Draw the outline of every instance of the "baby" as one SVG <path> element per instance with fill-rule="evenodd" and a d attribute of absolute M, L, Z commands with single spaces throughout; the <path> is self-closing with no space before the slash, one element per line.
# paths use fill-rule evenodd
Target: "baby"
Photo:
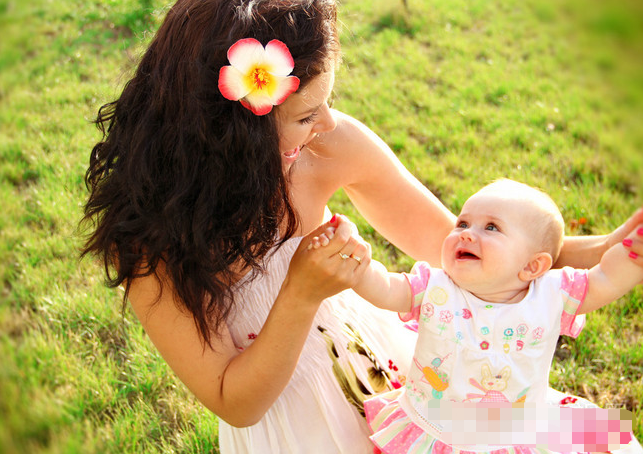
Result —
<path fill-rule="evenodd" d="M 479 443 L 482 438 L 473 434 L 458 443 L 446 436 L 444 422 L 435 410 L 446 403 L 474 403 L 488 406 L 545 403 L 550 368 L 559 335 L 577 336 L 582 328 L 585 313 L 595 310 L 622 296 L 643 279 L 643 269 L 631 261 L 625 248 L 619 244 L 608 249 L 598 265 L 589 270 L 551 269 L 559 254 L 564 234 L 564 221 L 555 203 L 545 193 L 526 185 L 509 180 L 499 180 L 483 188 L 466 201 L 451 233 L 445 238 L 442 249 L 442 269 L 434 268 L 423 262 L 416 263 L 410 274 L 389 273 L 381 263 L 371 260 L 354 290 L 377 307 L 399 312 L 403 321 L 418 321 L 418 336 L 413 363 L 404 387 L 365 401 L 366 417 L 374 433 L 371 438 L 383 452 L 401 452 L 412 445 L 419 452 L 474 450 L 478 452 L 509 452 L 524 441 L 518 437 L 503 447 L 495 443 Z M 323 246 L 328 239 L 322 236 L 313 240 L 312 248 Z M 640 448 L 636 440 L 627 433 L 625 442 Z M 587 441 L 588 450 L 602 449 Z M 519 452 L 533 452 L 525 444 Z M 532 426 L 522 432 L 534 432 Z"/>

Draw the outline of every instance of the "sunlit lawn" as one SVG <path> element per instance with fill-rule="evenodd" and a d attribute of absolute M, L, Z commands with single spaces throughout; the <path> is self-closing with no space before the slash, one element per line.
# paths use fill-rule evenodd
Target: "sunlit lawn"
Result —
<path fill-rule="evenodd" d="M 194 400 L 158 356 L 130 311 L 121 314 L 120 293 L 102 286 L 102 269 L 91 260 L 77 261 L 81 238 L 76 229 L 86 195 L 82 180 L 91 148 L 100 136 L 90 123 L 100 106 L 117 96 L 168 5 L 158 0 L 63 1 L 33 0 L 26 2 L 0 0 L 0 274 L 3 283 L 0 307 L 0 453 L 216 452 L 217 420 Z M 345 0 L 340 8 L 344 64 L 337 77 L 334 105 L 370 125 L 394 150 L 406 166 L 455 212 L 469 195 L 490 180 L 504 175 L 546 189 L 561 207 L 570 234 L 598 234 L 610 232 L 643 202 L 641 191 L 643 134 L 639 126 L 643 101 L 643 71 L 639 61 L 643 45 L 643 6 L 631 1 L 608 6 L 598 0 L 576 1 L 409 0 L 410 12 L 404 12 L 401 1 Z M 643 399 L 643 296 L 640 287 L 606 309 L 590 315 L 584 333 L 576 340 L 562 339 L 552 371 L 552 386 L 587 397 L 601 405 L 627 409 L 635 413 L 635 432 L 643 436 L 640 403 Z M 376 234 L 339 193 L 331 202 L 331 209 L 351 215 L 374 245 L 374 255 L 394 270 L 408 270 L 413 262 Z"/>

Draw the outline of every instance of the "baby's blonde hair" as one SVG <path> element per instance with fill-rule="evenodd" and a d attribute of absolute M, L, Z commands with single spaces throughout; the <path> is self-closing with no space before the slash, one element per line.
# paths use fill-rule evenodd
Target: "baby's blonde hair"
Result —
<path fill-rule="evenodd" d="M 561 251 L 564 235 L 564 220 L 557 205 L 549 195 L 540 189 L 510 179 L 502 178 L 491 183 L 480 190 L 497 192 L 509 200 L 515 200 L 532 205 L 531 215 L 525 221 L 534 231 L 536 244 L 542 252 L 548 252 L 552 257 L 554 263 L 557 259 Z"/>

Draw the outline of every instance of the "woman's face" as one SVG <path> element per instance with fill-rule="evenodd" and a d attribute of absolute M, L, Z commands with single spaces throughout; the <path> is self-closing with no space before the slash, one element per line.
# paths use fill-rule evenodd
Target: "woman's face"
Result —
<path fill-rule="evenodd" d="M 279 149 L 281 154 L 284 171 L 288 170 L 300 155 L 304 147 L 314 139 L 317 134 L 332 131 L 336 126 L 336 121 L 327 103 L 334 84 L 334 71 L 330 71 L 321 74 L 310 81 L 305 87 L 289 96 L 276 110 L 280 137 Z"/>

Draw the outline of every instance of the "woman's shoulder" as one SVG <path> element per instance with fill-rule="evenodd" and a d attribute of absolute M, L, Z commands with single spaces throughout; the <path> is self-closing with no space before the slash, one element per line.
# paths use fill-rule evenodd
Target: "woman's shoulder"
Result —
<path fill-rule="evenodd" d="M 355 148 L 362 149 L 364 144 L 369 142 L 378 143 L 382 140 L 369 128 L 365 124 L 351 116 L 343 112 L 333 109 L 333 114 L 336 120 L 337 124 L 335 129 L 318 137 L 317 145 L 321 148 L 330 152 L 337 152 L 349 147 L 355 149 Z M 362 147 L 356 147 L 357 144 L 362 144 Z"/>
<path fill-rule="evenodd" d="M 331 171 L 342 180 L 342 183 L 349 183 L 356 178 L 359 179 L 360 173 L 367 173 L 368 168 L 381 161 L 377 156 L 385 156 L 390 151 L 385 143 L 371 129 L 355 118 L 340 111 L 332 110 L 338 124 L 334 130 L 321 134 L 310 144 L 313 152 L 313 158 L 320 169 L 324 169 L 324 174 Z"/>

